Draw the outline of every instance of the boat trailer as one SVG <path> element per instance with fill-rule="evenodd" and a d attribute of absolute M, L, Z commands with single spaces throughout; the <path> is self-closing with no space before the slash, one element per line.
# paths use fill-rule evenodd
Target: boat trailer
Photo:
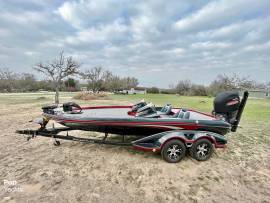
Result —
<path fill-rule="evenodd" d="M 210 158 L 213 152 L 214 148 L 225 148 L 227 141 L 223 136 L 216 133 L 205 131 L 179 130 L 175 130 L 163 132 L 155 134 L 135 140 L 131 140 L 129 141 L 125 140 L 125 135 L 122 135 L 122 141 L 111 141 L 107 140 L 108 135 L 105 131 L 105 135 L 102 139 L 92 138 L 88 138 L 73 136 L 69 135 L 69 131 L 75 130 L 68 127 L 50 128 L 46 128 L 43 126 L 36 130 L 17 130 L 16 133 L 20 134 L 27 135 L 27 140 L 33 139 L 38 136 L 46 137 L 54 139 L 54 146 L 60 146 L 60 140 L 67 140 L 80 142 L 84 143 L 103 144 L 122 146 L 133 146 L 135 149 L 143 151 L 160 152 L 163 159 L 170 163 L 176 163 L 183 159 L 186 154 L 187 150 L 189 150 L 192 157 L 199 161 L 205 161 Z M 66 135 L 61 134 L 59 133 L 66 132 Z"/>
<path fill-rule="evenodd" d="M 16 133 L 24 135 L 27 135 L 27 141 L 34 138 L 38 136 L 52 138 L 55 140 L 54 144 L 55 146 L 59 146 L 61 142 L 57 139 L 64 140 L 75 141 L 84 143 L 103 144 L 113 145 L 124 146 L 132 146 L 131 142 L 127 142 L 125 141 L 125 137 L 126 136 L 122 135 L 122 142 L 112 141 L 107 140 L 108 134 L 109 133 L 105 133 L 105 137 L 104 135 L 103 139 L 87 138 L 73 136 L 69 135 L 68 131 L 72 131 L 73 130 L 67 127 L 61 127 L 57 128 L 51 128 L 45 129 L 47 128 L 41 128 L 37 130 L 28 129 L 24 130 L 17 130 Z M 58 134 L 62 132 L 66 132 L 66 135 L 60 135 Z"/>

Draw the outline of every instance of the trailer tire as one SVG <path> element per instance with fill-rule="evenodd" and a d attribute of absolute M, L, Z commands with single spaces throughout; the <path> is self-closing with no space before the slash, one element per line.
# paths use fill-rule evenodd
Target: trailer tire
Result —
<path fill-rule="evenodd" d="M 190 156 L 199 161 L 205 161 L 209 159 L 212 155 L 214 150 L 213 145 L 208 139 L 200 139 L 193 143 L 193 144 L 189 151 L 190 151 Z"/>
<path fill-rule="evenodd" d="M 181 141 L 177 139 L 173 139 L 164 144 L 164 145 L 162 148 L 161 153 L 162 157 L 166 162 L 171 163 L 176 163 L 181 161 L 185 156 L 186 152 L 186 148 L 185 144 Z"/>

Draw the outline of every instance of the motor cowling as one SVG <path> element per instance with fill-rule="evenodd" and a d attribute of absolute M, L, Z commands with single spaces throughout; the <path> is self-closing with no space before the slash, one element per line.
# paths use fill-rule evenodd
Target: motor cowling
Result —
<path fill-rule="evenodd" d="M 225 118 L 225 120 L 231 124 L 233 124 L 235 121 L 236 116 L 241 102 L 239 94 L 237 91 L 227 91 L 225 92 L 219 93 L 214 100 L 214 113 L 215 115 L 219 115 Z"/>

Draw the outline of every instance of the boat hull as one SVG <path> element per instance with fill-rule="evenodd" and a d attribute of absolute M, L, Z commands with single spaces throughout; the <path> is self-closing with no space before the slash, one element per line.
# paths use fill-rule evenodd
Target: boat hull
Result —
<path fill-rule="evenodd" d="M 43 113 L 43 116 L 49 119 L 55 120 L 57 122 L 62 125 L 70 128 L 74 130 L 80 130 L 100 132 L 114 134 L 127 135 L 146 136 L 162 132 L 174 130 L 196 130 L 213 132 L 219 134 L 224 135 L 230 131 L 231 125 L 225 121 L 216 119 L 210 115 L 201 115 L 207 118 L 203 120 L 193 119 L 188 119 L 169 117 L 154 118 L 138 117 L 129 114 L 131 107 L 129 106 L 103 106 L 101 107 L 90 107 L 84 108 L 82 112 L 77 114 L 73 114 L 62 112 L 53 114 Z M 180 109 L 175 109 L 176 112 Z"/>
<path fill-rule="evenodd" d="M 162 132 L 174 130 L 196 130 L 213 132 L 219 134 L 224 135 L 230 131 L 230 124 L 220 121 L 204 121 L 176 119 L 172 120 L 168 119 L 161 121 L 157 119 L 150 119 L 142 120 L 138 121 L 138 119 L 131 119 L 123 121 L 123 120 L 119 121 L 118 119 L 109 119 L 111 120 L 105 119 L 107 120 L 75 120 L 71 121 L 67 120 L 58 120 L 57 122 L 65 126 L 76 130 L 80 130 L 100 132 L 115 134 L 125 135 L 129 135 L 146 136 Z"/>

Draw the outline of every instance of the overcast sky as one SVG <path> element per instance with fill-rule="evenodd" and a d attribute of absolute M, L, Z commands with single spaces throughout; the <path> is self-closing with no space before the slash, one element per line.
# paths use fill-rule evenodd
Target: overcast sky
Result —
<path fill-rule="evenodd" d="M 263 82 L 270 81 L 270 0 L 220 0 L 216 1 L 198 0 L 148 0 L 84 0 L 73 1 L 45 0 L 0 0 L 0 67 L 7 67 L 15 71 L 26 72 L 32 72 L 32 66 L 40 60 L 45 61 L 52 59 L 62 50 L 67 54 L 75 57 L 83 63 L 82 69 L 91 68 L 95 66 L 100 66 L 122 76 L 133 76 L 138 78 L 141 85 L 150 86 L 167 87 L 171 84 L 175 84 L 178 80 L 187 79 L 199 84 L 208 84 L 219 74 L 225 73 L 230 74 L 234 73 Z"/>

